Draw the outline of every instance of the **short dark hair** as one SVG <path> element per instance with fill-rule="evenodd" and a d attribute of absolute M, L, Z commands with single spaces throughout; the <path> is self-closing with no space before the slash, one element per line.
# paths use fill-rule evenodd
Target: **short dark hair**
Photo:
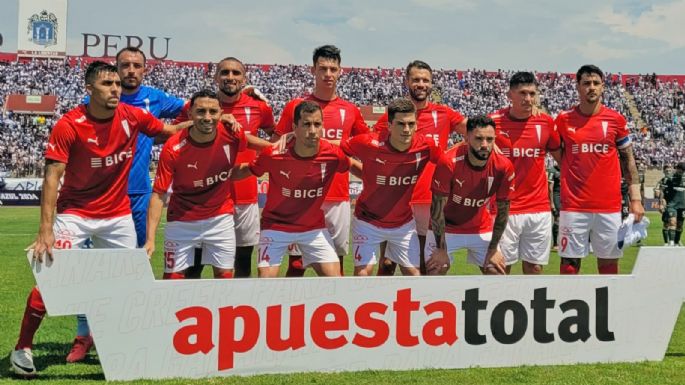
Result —
<path fill-rule="evenodd" d="M 416 109 L 415 105 L 407 98 L 399 98 L 390 102 L 387 107 L 388 111 L 388 122 L 392 123 L 397 113 L 415 113 Z"/>
<path fill-rule="evenodd" d="M 202 90 L 195 92 L 191 97 L 190 102 L 190 106 L 191 108 L 194 104 L 196 99 L 201 98 L 207 98 L 219 100 L 218 96 L 216 92 L 210 89 L 202 89 Z"/>
<path fill-rule="evenodd" d="M 405 77 L 408 78 L 409 76 L 410 70 L 414 68 L 426 70 L 428 70 L 431 74 L 432 77 L 432 68 L 426 62 L 419 60 L 414 60 L 407 65 L 405 72 Z"/>
<path fill-rule="evenodd" d="M 118 73 L 117 67 L 113 65 L 106 63 L 102 61 L 93 61 L 87 68 L 85 74 L 85 83 L 92 85 L 98 78 L 100 73 Z"/>
<path fill-rule="evenodd" d="M 341 63 L 341 53 L 340 49 L 333 45 L 324 45 L 316 48 L 313 52 L 313 64 L 315 65 L 319 58 L 323 58 L 327 59 L 334 60 L 339 64 Z"/>
<path fill-rule="evenodd" d="M 130 46 L 129 46 L 122 49 L 117 53 L 115 58 L 117 63 L 119 62 L 119 58 L 122 53 L 127 52 L 137 53 L 141 55 L 143 58 L 143 64 L 145 64 L 146 60 L 146 56 L 144 52 L 140 49 L 136 47 Z"/>
<path fill-rule="evenodd" d="M 577 83 L 581 83 L 580 82 L 582 75 L 586 74 L 590 75 L 595 74 L 599 76 L 602 81 L 604 80 L 604 75 L 601 69 L 598 67 L 594 65 L 587 64 L 580 67 L 576 74 L 576 79 Z"/>
<path fill-rule="evenodd" d="M 477 128 L 483 128 L 489 126 L 496 128 L 496 125 L 493 119 L 485 115 L 477 115 L 479 116 L 469 117 L 467 123 L 467 132 L 470 132 Z"/>
<path fill-rule="evenodd" d="M 685 171 L 685 162 L 679 162 L 676 166 L 675 168 L 682 171 Z"/>
<path fill-rule="evenodd" d="M 509 88 L 512 89 L 521 85 L 529 85 L 531 84 L 537 87 L 538 83 L 536 78 L 534 74 L 530 72 L 525 72 L 516 72 L 510 79 L 509 84 Z"/>
<path fill-rule="evenodd" d="M 323 117 L 323 114 L 321 108 L 319 104 L 313 101 L 301 101 L 296 107 L 294 111 L 294 124 L 298 124 L 301 118 L 302 114 L 311 114 L 319 111 Z"/>
<path fill-rule="evenodd" d="M 246 68 L 243 62 L 235 57 L 230 56 L 224 58 L 217 63 L 216 70 L 218 72 L 219 65 L 223 62 L 226 61 L 231 61 L 236 62 L 240 64 L 243 70 L 243 72 L 246 72 Z"/>

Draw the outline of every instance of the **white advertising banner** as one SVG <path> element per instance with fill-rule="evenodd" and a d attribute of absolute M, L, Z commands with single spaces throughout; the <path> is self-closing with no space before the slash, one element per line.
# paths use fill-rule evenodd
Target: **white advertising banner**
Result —
<path fill-rule="evenodd" d="M 678 248 L 642 247 L 632 275 L 536 276 L 485 277 L 481 276 L 412 277 L 195 280 L 156 281 L 144 250 L 56 250 L 54 262 L 41 264 L 29 259 L 50 315 L 87 314 L 102 366 L 107 380 L 129 380 L 141 378 L 200 377 L 315 371 L 348 371 L 374 369 L 401 370 L 427 368 L 495 367 L 659 360 L 663 358 L 685 295 L 685 259 Z"/>
<path fill-rule="evenodd" d="M 67 0 L 19 0 L 18 16 L 17 53 L 21 56 L 52 57 L 65 57 L 67 50 L 66 44 L 67 12 Z"/>

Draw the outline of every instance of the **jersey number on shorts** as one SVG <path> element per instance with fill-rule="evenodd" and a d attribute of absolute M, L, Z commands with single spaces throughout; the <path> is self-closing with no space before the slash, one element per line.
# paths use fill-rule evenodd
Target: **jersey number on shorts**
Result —
<path fill-rule="evenodd" d="M 164 254 L 164 256 L 166 267 L 170 269 L 174 267 L 175 265 L 175 260 L 174 255 L 176 254 L 172 251 L 165 251 Z"/>

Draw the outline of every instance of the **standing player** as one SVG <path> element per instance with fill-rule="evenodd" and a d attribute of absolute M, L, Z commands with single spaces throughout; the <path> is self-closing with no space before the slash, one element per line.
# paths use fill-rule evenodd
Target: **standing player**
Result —
<path fill-rule="evenodd" d="M 558 115 L 555 122 L 564 146 L 561 161 L 561 209 L 559 223 L 559 254 L 561 259 L 560 274 L 579 274 L 582 259 L 589 253 L 590 242 L 597 258 L 599 274 L 618 274 L 618 259 L 623 255 L 617 244 L 617 231 L 621 224 L 621 170 L 629 182 L 630 210 L 635 216 L 635 221 L 639 222 L 645 213 L 641 202 L 640 185 L 629 132 L 626 127 L 626 120 L 621 114 L 603 105 L 602 96 L 604 86 L 602 70 L 593 65 L 584 65 L 577 72 L 576 76 L 579 105 Z"/>
<path fill-rule="evenodd" d="M 160 134 L 169 135 L 177 131 L 178 127 L 165 125 L 145 111 L 119 102 L 121 83 L 116 67 L 97 61 L 89 65 L 85 74 L 86 90 L 90 97 L 90 103 L 79 106 L 65 114 L 54 127 L 47 145 L 45 174 L 41 199 L 41 218 L 39 231 L 32 248 L 34 257 L 40 261 L 46 257 L 52 259 L 52 247 L 60 249 L 82 248 L 88 239 L 92 239 L 94 247 L 113 248 L 136 248 L 136 237 L 127 190 L 128 180 L 138 132 L 151 136 Z M 31 351 L 34 336 L 46 312 L 40 293 L 35 287 L 29 296 L 20 331 L 19 339 L 10 359 L 14 372 L 23 376 L 35 376 L 36 372 Z M 93 344 L 92 337 L 88 336 L 79 343 L 84 355 Z M 64 179 L 60 190 L 59 185 L 63 175 Z"/>
<path fill-rule="evenodd" d="M 458 112 L 444 105 L 440 105 L 429 102 L 428 98 L 432 91 L 433 85 L 432 68 L 426 63 L 418 59 L 408 64 L 405 73 L 405 85 L 408 90 L 410 101 L 416 106 L 417 114 L 417 134 L 424 136 L 433 141 L 443 152 L 447 150 L 448 139 L 451 133 L 456 132 L 462 135 L 466 133 L 466 119 Z M 419 180 L 412 196 L 411 203 L 414 215 L 420 246 L 422 273 L 425 274 L 423 251 L 430 218 L 431 190 L 431 178 L 435 169 L 435 164 L 428 164 Z M 395 265 L 385 262 L 382 257 L 378 272 L 379 275 L 394 275 Z M 379 132 L 387 130 L 388 126 L 388 115 L 386 112 L 375 124 L 374 129 Z"/>
<path fill-rule="evenodd" d="M 274 131 L 274 120 L 272 110 L 265 101 L 253 96 L 254 89 L 248 93 L 244 92 L 246 81 L 246 68 L 240 60 L 234 57 L 227 57 L 218 62 L 214 78 L 223 114 L 232 116 L 242 128 L 243 132 L 249 137 L 257 136 L 259 128 L 270 134 Z M 251 257 L 254 247 L 259 242 L 259 209 L 258 205 L 257 180 L 255 176 L 250 176 L 243 180 L 237 181 L 231 181 L 234 197 L 234 218 L 236 242 L 235 269 L 235 278 L 251 277 Z M 256 150 L 247 148 L 239 153 L 236 163 L 248 163 L 256 158 Z M 198 261 L 185 276 L 199 276 L 202 266 Z M 185 120 L 187 116 L 183 114 L 177 121 Z"/>
<path fill-rule="evenodd" d="M 194 252 L 196 243 L 202 245 L 204 263 L 214 266 L 214 278 L 232 278 L 235 257 L 236 239 L 234 228 L 234 202 L 230 180 L 231 169 L 235 164 L 238 153 L 246 149 L 246 139 L 242 131 L 233 132 L 224 128 L 219 122 L 222 113 L 219 98 L 213 91 L 203 90 L 194 94 L 190 103 L 190 114 L 193 124 L 190 128 L 175 135 L 166 142 L 161 154 L 148 214 L 146 250 L 151 257 L 155 248 L 155 236 L 164 204 L 164 196 L 171 186 L 172 190 L 167 213 L 164 247 L 165 268 L 164 279 L 183 279 L 185 270 L 194 264 Z"/>
<path fill-rule="evenodd" d="M 508 223 L 499 245 L 500 249 L 506 260 L 508 274 L 512 264 L 522 259 L 522 269 L 524 274 L 541 274 L 544 265 L 548 265 L 552 238 L 552 215 L 548 181 L 545 162 L 548 151 L 557 151 L 560 147 L 560 140 L 552 118 L 546 114 L 533 112 L 538 93 L 537 80 L 531 72 L 517 72 L 510 79 L 507 95 L 511 102 L 511 106 L 500 110 L 490 115 L 497 128 L 496 143 L 503 153 L 512 163 L 516 172 L 515 191 L 510 193 L 510 205 Z"/>
<path fill-rule="evenodd" d="M 675 227 L 671 228 L 670 214 L 667 209 L 668 206 L 673 197 L 673 191 L 669 187 L 669 181 L 673 174 L 673 169 L 670 164 L 665 164 L 663 167 L 664 176 L 658 182 L 654 189 L 654 197 L 659 201 L 659 210 L 662 214 L 662 224 L 663 222 L 662 234 L 664 242 L 664 246 L 673 246 L 671 242 L 675 237 Z"/>
<path fill-rule="evenodd" d="M 377 253 L 382 242 L 387 242 L 387 255 L 389 260 L 400 265 L 403 275 L 420 275 L 419 243 L 411 208 L 409 203 L 415 187 L 427 165 L 438 160 L 442 152 L 432 140 L 422 135 L 415 135 L 417 125 L 416 108 L 411 101 L 403 98 L 392 101 L 387 108 L 390 125 L 389 129 L 379 133 L 360 135 L 343 142 L 342 147 L 347 154 L 361 160 L 363 164 L 362 177 L 363 189 L 356 203 L 353 224 L 353 253 L 355 268 L 354 275 L 372 276 L 374 266 L 377 262 Z"/>
<path fill-rule="evenodd" d="M 669 217 L 669 246 L 682 246 L 680 241 L 682 232 L 683 222 L 685 219 L 685 178 L 684 174 L 685 168 L 685 162 L 676 164 L 675 171 L 670 179 L 667 182 L 666 190 L 671 192 L 671 198 L 666 207 L 666 211 Z"/>
<path fill-rule="evenodd" d="M 428 234 L 426 255 L 430 257 L 425 264 L 429 274 L 445 274 L 452 262 L 452 253 L 463 248 L 468 250 L 467 257 L 469 262 L 479 266 L 483 274 L 506 274 L 506 260 L 498 249 L 498 245 L 507 225 L 510 204 L 509 200 L 515 177 L 513 165 L 506 157 L 493 151 L 496 136 L 495 123 L 490 117 L 478 116 L 468 119 L 466 141 L 450 149 L 441 159 L 433 176 L 432 187 L 431 223 L 433 228 Z M 493 198 L 496 202 L 497 213 L 494 223 L 488 207 Z"/>
<path fill-rule="evenodd" d="M 185 101 L 154 88 L 142 85 L 143 80 L 146 69 L 146 56 L 140 49 L 133 47 L 126 47 L 118 52 L 116 58 L 116 64 L 121 81 L 122 91 L 121 102 L 144 109 L 159 119 L 172 119 L 177 117 L 183 108 Z M 145 244 L 147 211 L 151 193 L 150 169 L 151 153 L 154 138 L 144 135 L 138 135 L 137 142 L 129 179 L 128 191 L 137 237 L 137 246 L 141 247 Z"/>
<path fill-rule="evenodd" d="M 269 188 L 266 204 L 262 213 L 258 268 L 260 278 L 277 277 L 282 257 L 289 245 L 294 244 L 301 248 L 304 268 L 310 264 L 319 276 L 340 276 L 340 264 L 329 233 L 326 229 L 323 207 L 324 199 L 332 183 L 336 173 L 344 173 L 349 170 L 350 162 L 340 148 L 320 138 L 324 127 L 322 110 L 318 103 L 311 101 L 303 101 L 296 106 L 294 112 L 294 132 L 295 140 L 290 140 L 283 151 L 275 150 L 270 147 L 263 150 L 256 160 L 249 164 L 243 163 L 234 171 L 234 178 L 239 179 L 251 174 L 259 176 L 269 172 Z"/>
<path fill-rule="evenodd" d="M 294 109 L 303 100 L 313 101 L 319 104 L 323 112 L 323 131 L 322 138 L 327 140 L 333 144 L 338 145 L 352 136 L 368 133 L 369 129 L 364 121 L 358 108 L 353 104 L 337 96 L 337 83 L 342 71 L 340 66 L 341 60 L 340 51 L 337 47 L 330 45 L 325 45 L 315 49 L 313 55 L 313 66 L 311 70 L 314 77 L 314 86 L 313 93 L 305 97 L 292 100 L 285 106 L 275 132 L 277 138 L 291 131 L 294 126 Z M 323 208 L 325 213 L 326 225 L 331 235 L 336 252 L 339 257 L 342 274 L 343 257 L 348 254 L 349 244 L 350 220 L 349 173 L 345 172 L 335 176 L 333 183 L 326 196 Z M 302 276 L 305 271 L 299 268 L 300 263 L 297 257 L 291 256 L 287 276 Z"/>

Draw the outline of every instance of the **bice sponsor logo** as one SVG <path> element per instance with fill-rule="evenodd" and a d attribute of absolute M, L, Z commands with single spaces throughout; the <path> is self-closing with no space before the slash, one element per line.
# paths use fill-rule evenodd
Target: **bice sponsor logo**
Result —
<path fill-rule="evenodd" d="M 393 176 L 377 175 L 376 180 L 377 185 L 400 186 L 404 186 L 417 184 L 416 183 L 418 179 L 418 175 L 408 176 Z"/>
<path fill-rule="evenodd" d="M 533 290 L 531 301 L 504 300 L 496 303 L 481 298 L 478 288 L 465 290 L 462 301 L 439 300 L 425 303 L 412 297 L 412 288 L 398 289 L 391 304 L 379 302 L 363 302 L 356 306 L 344 307 L 337 303 L 324 303 L 316 305 L 296 304 L 288 307 L 278 304 L 259 309 L 249 305 L 225 306 L 213 310 L 203 306 L 186 307 L 176 312 L 176 318 L 181 325 L 173 335 L 173 349 L 183 355 L 207 354 L 218 347 L 217 369 L 221 371 L 235 368 L 236 355 L 249 352 L 259 346 L 273 352 L 285 352 L 304 348 L 309 344 L 325 350 L 336 350 L 352 345 L 366 349 L 378 348 L 387 345 L 397 345 L 400 349 L 421 346 L 454 346 L 459 340 L 468 345 L 498 344 L 507 345 L 519 343 L 528 333 L 537 344 L 548 344 L 558 339 L 566 343 L 585 342 L 593 337 L 600 342 L 615 341 L 614 333 L 609 329 L 609 292 L 607 286 L 595 289 L 594 309 L 583 299 L 574 299 L 559 303 L 548 295 L 546 287 Z M 548 324 L 549 311 L 560 311 L 565 318 Z M 463 330 L 458 330 L 457 317 L 463 319 Z"/>
<path fill-rule="evenodd" d="M 600 143 L 580 143 L 576 144 L 572 144 L 571 149 L 573 154 L 584 153 L 592 153 L 605 154 L 609 153 L 609 145 Z"/>
<path fill-rule="evenodd" d="M 91 167 L 94 168 L 108 167 L 114 165 L 120 164 L 128 159 L 132 158 L 133 154 L 132 153 L 132 149 L 129 150 L 110 155 L 106 157 L 102 158 L 91 158 Z"/>
<path fill-rule="evenodd" d="M 343 128 L 333 129 L 328 129 L 324 128 L 322 137 L 325 139 L 340 140 L 342 139 L 343 132 Z"/>
<path fill-rule="evenodd" d="M 519 148 L 515 147 L 511 149 L 511 155 L 515 158 L 536 158 L 540 157 L 542 151 L 538 148 Z"/>
<path fill-rule="evenodd" d="M 315 189 L 292 189 L 283 187 L 281 191 L 282 195 L 286 197 L 293 198 L 303 198 L 305 199 L 321 197 L 323 196 L 323 186 Z"/>
<path fill-rule="evenodd" d="M 471 207 L 481 207 L 489 202 L 489 198 L 479 199 L 464 197 L 453 193 L 452 198 L 453 202 L 464 206 Z"/>

